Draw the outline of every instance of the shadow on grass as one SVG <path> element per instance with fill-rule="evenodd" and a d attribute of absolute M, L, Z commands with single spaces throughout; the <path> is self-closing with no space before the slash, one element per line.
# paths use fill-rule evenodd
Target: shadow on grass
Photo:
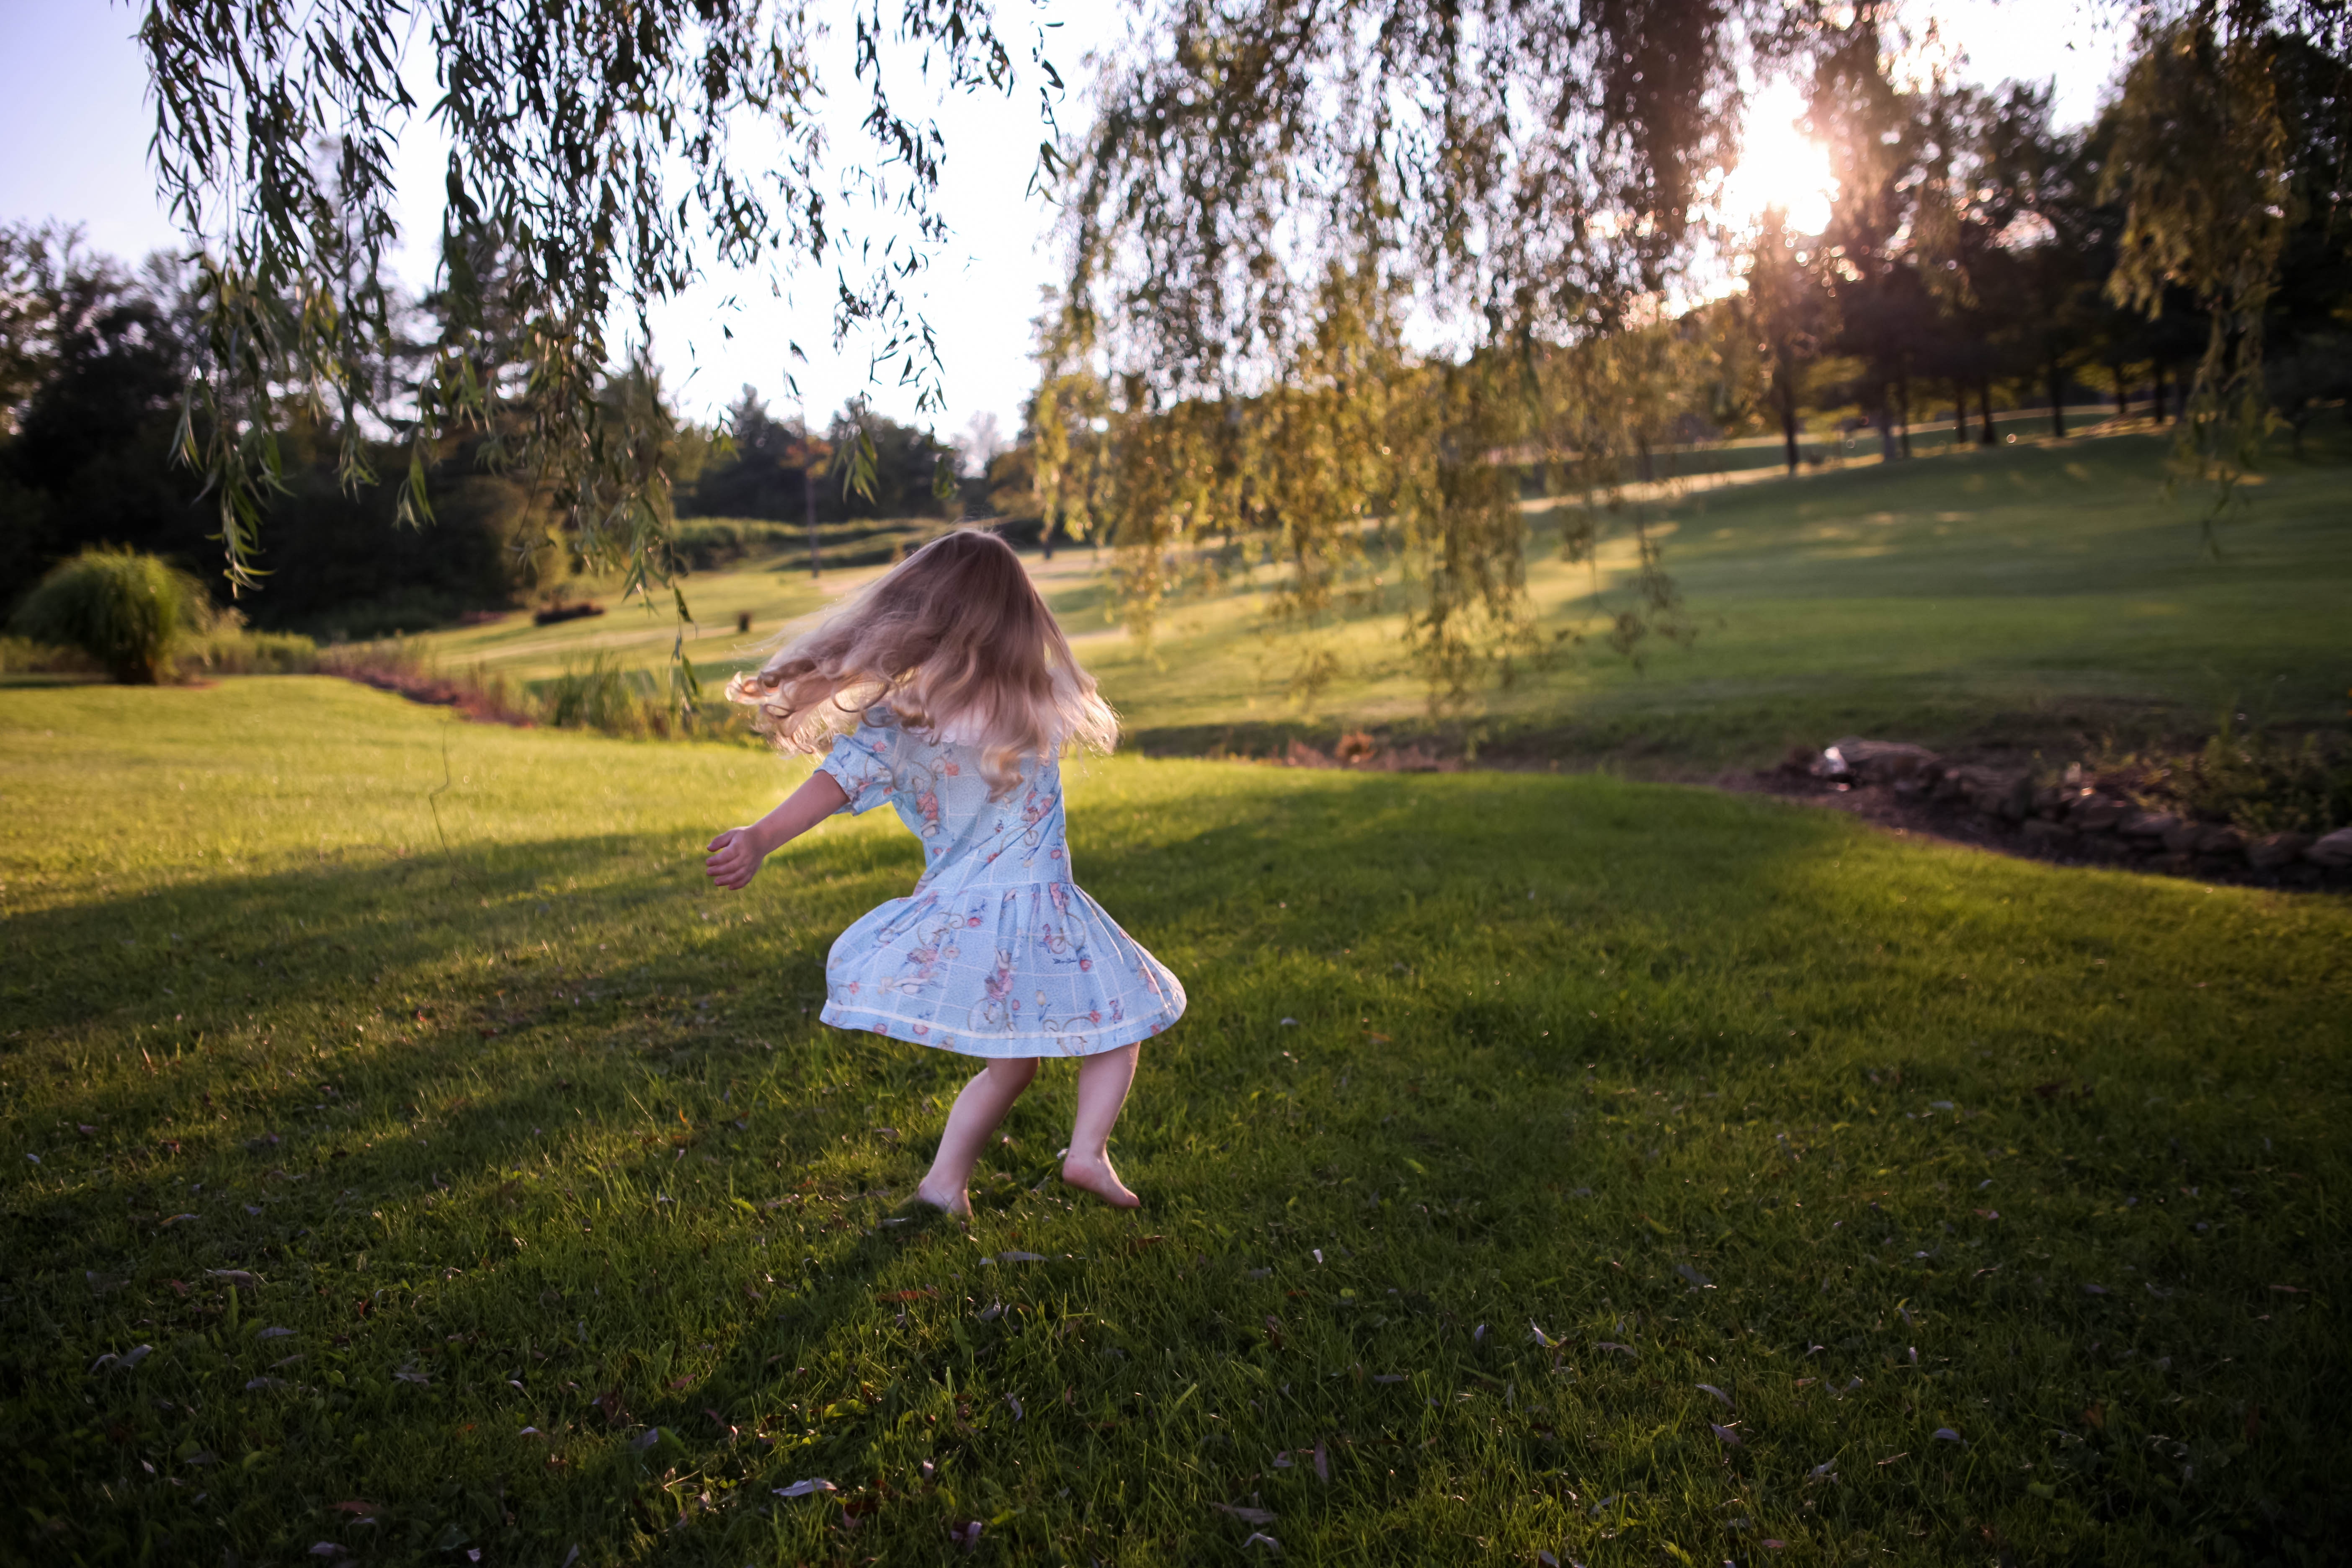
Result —
<path fill-rule="evenodd" d="M 791 1559 L 940 1550 L 946 1521 L 984 1514 L 1026 1551 L 1028 1528 L 1169 1539 L 1206 1506 L 1282 1488 L 1272 1453 L 1352 1433 L 1332 1488 L 1286 1501 L 1300 1531 L 1382 1527 L 1429 1543 L 1451 1527 L 1410 1511 L 1420 1479 L 1596 1472 L 1595 1489 L 1753 1486 L 1676 1398 L 1743 1355 L 1739 1399 L 1774 1400 L 1814 1333 L 1870 1393 L 1883 1454 L 1914 1439 L 1914 1394 L 1881 1339 L 1974 1353 L 1885 1323 L 1902 1303 L 2027 1347 L 1972 1374 L 2016 1427 L 2089 1342 L 2156 1335 L 2078 1284 L 2113 1225 L 2090 1201 L 2219 1180 L 2253 1147 L 2254 1110 L 2226 1097 L 2325 1037 L 2327 996 L 2224 996 L 2111 1012 L 1988 967 L 2147 958 L 2210 902 L 2013 865 L 1904 847 L 1801 808 L 1589 780 L 1339 777 L 1235 769 L 1219 798 L 1109 798 L 1075 824 L 1077 875 L 1189 984 L 1192 1014 L 1150 1050 L 1119 1148 L 1152 1200 L 1150 1226 L 1029 1193 L 1064 1123 L 1066 1080 L 1021 1104 L 990 1160 L 981 1234 L 886 1224 L 965 1064 L 813 1024 L 824 947 L 844 922 L 912 879 L 904 844 L 867 834 L 819 839 L 771 872 L 789 897 L 740 905 L 704 895 L 669 837 L 551 838 L 451 862 L 333 863 L 13 917 L 11 1078 L 26 1074 L 31 1152 L 0 1210 L 6 1380 L 28 1507 L 212 1556 L 369 1539 L 322 1499 L 381 1504 L 383 1543 L 421 1553 L 485 1544 L 560 1562 L 569 1544 L 666 1542 L 715 1494 L 709 1561 L 764 1541 Z M 1955 1532 L 1963 1510 L 2034 1517 L 1988 1474 L 1941 1487 L 1857 1474 L 1849 1534 L 1898 1508 Z M 2167 1230 L 2133 1256 L 2167 1289 L 2225 1246 L 2246 1278 L 2280 1278 L 2310 1249 L 2236 1226 L 2210 1243 Z M 2000 1142 L 2034 1165 L 2000 1201 L 2040 1256 L 2016 1256 L 1942 1187 L 2005 1175 Z M 2270 920 L 2200 937 L 2200 955 L 2264 979 L 2292 952 Z M 2162 1312 L 2162 1344 L 2195 1331 L 2251 1336 L 2239 1282 Z M 1814 1465 L 1864 1405 L 1762 1406 Z M 778 1486 L 822 1476 L 888 1506 L 871 1521 L 823 1502 L 753 1521 Z M 2126 1063 L 2135 1097 L 2217 1078 L 2223 1102 L 2158 1123 L 2109 1090 Z M 1519 1321 L 1648 1357 L 1622 1372 L 1604 1350 L 1569 1384 Z M 1114 1477 L 1198 1468 L 1178 1502 L 1110 1494 Z M 2159 1529 L 2158 1484 L 2133 1469 L 2112 1510 Z M 1900 1115 L 1937 1098 L 2000 1107 L 1993 1127 Z M 2252 1006 L 2274 1058 L 2214 1062 Z M 2037 1095 L 2022 1072 L 2101 1079 L 2098 1095 Z M 193 1483 L 137 1480 L 92 1500 L 130 1455 Z M 135 1376 L 85 1368 L 142 1342 L 157 1349 Z M 1538 1390 L 1581 1413 L 1537 1419 L 1514 1402 Z M 2323 1420 L 2265 1386 L 2273 1423 Z M 2295 1497 L 2303 1472 L 2270 1458 L 2275 1489 Z"/>

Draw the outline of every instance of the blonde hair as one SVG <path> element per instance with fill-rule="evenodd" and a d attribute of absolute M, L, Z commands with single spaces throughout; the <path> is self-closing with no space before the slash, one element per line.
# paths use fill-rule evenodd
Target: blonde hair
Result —
<path fill-rule="evenodd" d="M 756 709 L 755 724 L 785 750 L 814 753 L 874 707 L 887 707 L 903 728 L 978 744 L 992 799 L 1009 794 L 1020 781 L 1022 762 L 1080 746 L 1108 752 L 1116 743 L 1118 722 L 1011 547 L 991 532 L 960 529 L 919 548 L 816 628 L 786 643 L 756 671 L 739 675 L 728 684 L 728 698 Z"/>

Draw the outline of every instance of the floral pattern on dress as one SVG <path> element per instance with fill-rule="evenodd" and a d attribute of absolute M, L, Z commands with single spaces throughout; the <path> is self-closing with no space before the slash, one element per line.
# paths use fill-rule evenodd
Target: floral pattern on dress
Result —
<path fill-rule="evenodd" d="M 1058 760 L 1025 763 L 1020 784 L 1003 799 L 990 800 L 975 748 L 902 728 L 887 709 L 877 709 L 851 734 L 840 738 L 821 764 L 848 796 L 840 810 L 858 815 L 888 803 L 925 848 L 925 869 L 910 895 L 878 906 L 843 932 L 828 954 L 825 1022 L 982 1057 L 1084 1056 L 1123 1047 L 1159 1033 L 1182 1015 L 1186 999 L 1180 982 L 1072 880 Z"/>

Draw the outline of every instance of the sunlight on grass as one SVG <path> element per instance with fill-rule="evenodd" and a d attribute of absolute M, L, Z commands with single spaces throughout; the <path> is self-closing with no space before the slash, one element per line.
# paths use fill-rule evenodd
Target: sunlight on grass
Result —
<path fill-rule="evenodd" d="M 2223 557 L 2205 552 L 2197 523 L 2202 495 L 2164 496 L 2157 438 L 2130 436 L 1924 455 L 1907 466 L 1870 464 L 1694 493 L 1650 505 L 1697 636 L 1692 646 L 1650 645 L 1638 668 L 1599 640 L 1632 547 L 1621 534 L 1593 567 L 1559 561 L 1551 513 L 1533 507 L 1529 595 L 1545 637 L 1582 636 L 1448 721 L 1449 745 L 1473 733 L 1510 753 L 1667 776 L 1706 776 L 1856 731 L 1938 744 L 2077 745 L 2110 730 L 2129 739 L 2203 731 L 2227 709 L 2294 724 L 2340 718 L 2347 682 L 2340 609 L 2352 576 L 2352 547 L 2339 523 L 2348 483 L 2341 458 L 2280 466 L 2258 500 L 2222 527 Z M 1154 751 L 1277 750 L 1286 726 L 1427 728 L 1429 695 L 1402 643 L 1404 596 L 1391 571 L 1372 598 L 1318 626 L 1278 627 L 1265 614 L 1271 569 L 1261 564 L 1173 602 L 1149 647 L 1119 630 L 1096 552 L 1078 548 L 1031 564 L 1138 742 Z M 814 585 L 790 556 L 686 580 L 700 626 L 688 651 L 714 682 L 757 658 L 749 645 L 878 574 L 878 566 L 830 574 Z M 524 621 L 433 635 L 425 644 L 446 664 L 545 680 L 602 650 L 649 669 L 668 658 L 672 628 L 666 610 L 623 605 L 601 619 L 536 629 Z M 1309 699 L 1294 689 L 1303 660 L 1318 650 L 1337 659 L 1338 677 Z M 754 638 L 732 632 L 737 609 L 754 614 Z"/>
<path fill-rule="evenodd" d="M 1148 1202 L 1140 1220 L 1066 1202 L 1050 1179 L 1069 1077 L 1020 1106 L 982 1175 L 974 1231 L 883 1224 L 929 1156 L 958 1063 L 811 1023 L 832 934 L 916 874 L 913 842 L 881 821 L 831 824 L 732 899 L 698 878 L 700 840 L 768 804 L 793 772 L 752 752 L 478 727 L 337 681 L 286 678 L 194 689 L 0 691 L 0 899 L 9 936 L 0 1093 L 9 1535 L 43 1560 L 289 1561 L 336 1542 L 368 1560 L 582 1562 L 960 1561 L 951 1530 L 1011 1561 L 1158 1563 L 1231 1555 L 1255 1531 L 1304 1562 L 1533 1561 L 1750 1561 L 1771 1540 L 1793 1560 L 2315 1561 L 2346 1427 L 2334 1301 L 2344 1288 L 2345 902 L 2054 868 L 1895 840 L 1826 813 L 1604 778 L 1365 776 L 1120 758 L 1072 772 L 1073 850 L 1087 887 L 1186 980 L 1193 1011 L 1151 1047 L 1114 1152 Z"/>

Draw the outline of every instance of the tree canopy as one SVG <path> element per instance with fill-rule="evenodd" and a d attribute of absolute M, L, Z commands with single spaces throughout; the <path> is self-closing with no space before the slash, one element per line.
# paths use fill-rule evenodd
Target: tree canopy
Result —
<path fill-rule="evenodd" d="M 1685 633 L 1676 595 L 1625 486 L 1650 474 L 1654 448 L 1696 416 L 1773 402 L 1795 458 L 1792 397 L 1809 365 L 1835 358 L 1897 454 L 1916 385 L 1979 391 L 2029 360 L 2053 390 L 2100 353 L 2123 374 L 2117 306 L 2145 324 L 2189 312 L 2207 331 L 2190 395 L 2199 463 L 2242 466 L 2279 391 L 2262 366 L 2290 279 L 2306 280 L 2298 331 L 2332 330 L 2346 254 L 2347 0 L 2173 0 L 2136 7 L 2136 58 L 2115 105 L 2090 136 L 2053 133 L 2046 97 L 1898 82 L 1893 0 L 1139 0 L 1132 43 L 1103 63 L 1089 124 L 1066 137 L 1052 121 L 1059 77 L 1036 37 L 1013 41 L 982 0 L 855 0 L 847 8 L 866 143 L 834 162 L 819 129 L 818 13 L 794 0 L 163 0 L 145 20 L 163 187 L 197 245 L 181 451 L 206 471 L 229 577 L 249 584 L 265 502 L 284 474 L 277 433 L 302 420 L 337 435 L 345 481 L 367 480 L 387 434 L 405 444 L 404 514 L 430 501 L 429 468 L 455 434 L 521 475 L 583 559 L 625 563 L 637 589 L 667 579 L 670 434 L 644 353 L 647 311 L 713 267 L 827 277 L 832 330 L 873 331 L 877 355 L 936 407 L 937 363 L 908 290 L 941 231 L 930 201 L 951 148 L 885 90 L 885 59 L 910 59 L 945 87 L 1044 93 L 1040 174 L 1064 204 L 1071 269 L 1046 332 L 1027 457 L 1050 526 L 1117 542 L 1129 615 L 1144 626 L 1193 542 L 1283 564 L 1282 613 L 1316 617 L 1349 577 L 1395 569 L 1413 584 L 1410 635 L 1437 691 L 1456 695 L 1544 650 L 1526 609 L 1520 479 L 1532 464 L 1589 500 L 1564 547 L 1588 557 L 1611 519 L 1629 519 L 1639 569 L 1612 640 Z M 1775 72 L 1802 80 L 1842 182 L 1831 233 L 1768 226 L 1746 300 L 1682 315 L 1695 261 L 1732 248 L 1706 198 L 1736 157 L 1746 88 Z M 402 307 L 387 278 L 394 137 L 422 112 L 450 142 L 435 330 L 401 361 Z M 401 48 L 429 50 L 437 97 L 412 101 Z M 866 426 L 831 431 L 870 481 L 880 456 Z"/>

